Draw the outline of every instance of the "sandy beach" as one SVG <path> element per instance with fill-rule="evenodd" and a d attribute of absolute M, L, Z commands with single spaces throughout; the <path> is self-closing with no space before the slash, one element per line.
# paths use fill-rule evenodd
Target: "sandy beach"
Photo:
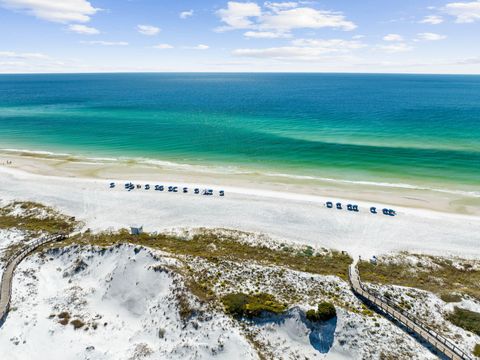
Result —
<path fill-rule="evenodd" d="M 352 255 L 365 257 L 401 250 L 442 255 L 446 254 L 467 257 L 480 257 L 480 224 L 478 198 L 454 194 L 403 189 L 381 188 L 341 184 L 313 185 L 307 181 L 287 182 L 272 178 L 268 181 L 261 177 L 224 175 L 175 168 L 108 162 L 91 162 L 35 156 L 2 155 L 0 170 L 1 187 L 0 198 L 5 201 L 18 200 L 35 201 L 52 206 L 69 215 L 74 216 L 85 223 L 85 227 L 96 231 L 124 228 L 133 225 L 143 225 L 146 232 L 199 227 L 228 228 L 267 234 L 276 239 L 347 251 Z M 128 180 L 136 184 L 162 184 L 190 188 L 189 193 L 170 193 L 144 189 L 127 192 L 123 186 Z M 324 205 L 328 200 L 359 204 L 359 213 L 327 209 Z M 226 197 L 196 195 L 191 191 L 195 187 L 226 191 Z M 394 208 L 398 215 L 393 217 L 369 213 L 370 206 Z M 112 180 L 118 185 L 113 189 L 108 188 Z"/>

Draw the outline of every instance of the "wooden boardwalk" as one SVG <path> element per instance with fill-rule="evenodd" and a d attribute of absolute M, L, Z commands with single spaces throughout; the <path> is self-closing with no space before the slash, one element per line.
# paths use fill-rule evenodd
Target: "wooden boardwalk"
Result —
<path fill-rule="evenodd" d="M 12 287 L 12 282 L 16 268 L 27 255 L 43 244 L 62 240 L 66 238 L 66 234 L 56 234 L 40 238 L 29 243 L 27 247 L 14 254 L 7 264 L 2 275 L 0 286 L 0 326 L 2 326 L 6 319 L 10 306 Z"/>
<path fill-rule="evenodd" d="M 453 343 L 425 325 L 420 320 L 416 319 L 414 315 L 410 314 L 391 301 L 374 291 L 366 288 L 361 281 L 359 273 L 355 262 L 349 267 L 349 278 L 352 289 L 361 299 L 373 304 L 383 312 L 387 314 L 391 317 L 422 338 L 439 352 L 449 359 L 456 360 L 474 360 L 471 356 L 467 354 Z"/>

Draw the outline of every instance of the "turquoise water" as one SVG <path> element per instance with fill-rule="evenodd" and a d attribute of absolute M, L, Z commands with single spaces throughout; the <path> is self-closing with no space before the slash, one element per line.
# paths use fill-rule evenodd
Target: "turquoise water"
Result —
<path fill-rule="evenodd" d="M 324 74 L 85 74 L 81 75 L 0 75 L 0 148 L 8 148 L 67 153 L 91 157 L 135 158 L 154 159 L 182 164 L 217 166 L 240 172 L 274 173 L 359 181 L 397 183 L 478 191 L 480 186 L 480 76 Z"/>

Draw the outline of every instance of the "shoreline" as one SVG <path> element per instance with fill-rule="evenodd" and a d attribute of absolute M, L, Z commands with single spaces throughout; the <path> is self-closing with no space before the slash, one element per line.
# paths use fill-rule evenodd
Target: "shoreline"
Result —
<path fill-rule="evenodd" d="M 0 166 L 24 171 L 38 175 L 52 175 L 71 178 L 124 181 L 169 182 L 190 184 L 194 183 L 207 187 L 218 186 L 226 188 L 247 189 L 257 194 L 259 191 L 265 193 L 271 192 L 290 193 L 327 198 L 334 201 L 338 199 L 376 204 L 464 215 L 480 216 L 480 194 L 475 191 L 468 191 L 441 189 L 435 189 L 407 184 L 376 183 L 364 181 L 339 180 L 277 173 L 242 172 L 228 169 L 182 164 L 176 164 L 166 161 L 129 159 L 99 158 L 84 158 L 68 154 L 60 154 L 22 150 L 0 150 Z M 10 166 L 5 164 L 11 162 Z"/>
<path fill-rule="evenodd" d="M 85 227 L 97 231 L 114 230 L 134 225 L 143 225 L 146 232 L 201 228 L 224 228 L 263 234 L 280 241 L 329 248 L 350 253 L 354 258 L 360 255 L 364 258 L 393 252 L 406 251 L 436 255 L 447 255 L 471 258 L 480 258 L 480 220 L 477 214 L 453 213 L 432 207 L 428 199 L 423 199 L 429 206 L 423 207 L 396 205 L 383 193 L 369 200 L 366 192 L 357 196 L 347 191 L 338 190 L 326 197 L 322 191 L 314 191 L 305 184 L 301 185 L 263 183 L 256 181 L 228 181 L 229 177 L 213 178 L 180 171 L 176 173 L 159 172 L 157 168 L 115 165 L 105 169 L 104 165 L 19 157 L 10 157 L 12 164 L 0 166 L 0 179 L 3 185 L 0 191 L 0 199 L 4 201 L 34 201 L 50 206 L 85 223 Z M 123 183 L 129 181 L 142 184 L 178 185 L 179 193 L 158 192 L 154 190 L 136 190 L 129 192 L 124 189 Z M 181 192 L 182 186 L 225 190 L 225 197 L 195 195 L 190 191 L 187 195 Z M 324 207 L 326 201 L 341 201 L 344 205 L 343 211 Z M 382 206 L 395 209 L 398 215 L 394 217 L 384 216 L 381 212 Z M 345 208 L 346 203 L 357 203 L 360 207 L 360 213 L 349 212 Z M 376 206 L 379 213 L 375 215 L 369 212 L 369 206 Z M 112 180 L 118 185 L 112 190 L 108 186 Z"/>

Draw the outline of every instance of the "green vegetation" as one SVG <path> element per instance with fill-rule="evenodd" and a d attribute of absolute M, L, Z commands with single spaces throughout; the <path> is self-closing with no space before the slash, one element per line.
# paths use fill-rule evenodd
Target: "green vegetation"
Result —
<path fill-rule="evenodd" d="M 367 282 L 397 285 L 418 288 L 438 294 L 447 300 L 443 301 L 459 299 L 454 294 L 462 295 L 466 294 L 480 300 L 480 270 L 475 270 L 468 262 L 455 266 L 451 260 L 433 256 L 425 255 L 411 255 L 416 257 L 420 260 L 424 259 L 433 265 L 426 266 L 420 261 L 416 264 L 404 262 L 385 262 L 379 261 L 376 266 L 366 261 L 359 262 L 359 269 L 362 280 Z"/>
<path fill-rule="evenodd" d="M 441 295 L 440 293 L 440 297 L 444 302 L 451 303 L 459 302 L 463 299 L 462 298 L 459 294 L 451 293 L 442 293 Z"/>
<path fill-rule="evenodd" d="M 33 236 L 37 236 L 41 233 L 49 233 L 64 232 L 68 233 L 72 231 L 76 224 L 75 220 L 59 213 L 50 208 L 40 204 L 32 202 L 14 202 L 0 209 L 0 228 L 5 229 L 12 228 L 16 228 L 27 232 Z M 19 215 L 15 214 L 13 210 L 19 210 Z"/>
<path fill-rule="evenodd" d="M 25 232 L 25 238 L 21 241 L 9 245 L 2 254 L 0 259 L 4 261 L 9 259 L 24 247 L 23 241 L 27 241 L 35 237 L 42 235 L 60 232 L 70 233 L 78 225 L 74 218 L 70 218 L 57 212 L 50 208 L 34 202 L 13 202 L 5 206 L 0 208 L 0 229 L 17 229 Z"/>
<path fill-rule="evenodd" d="M 312 309 L 307 311 L 306 314 L 307 319 L 314 322 L 321 321 L 326 321 L 331 319 L 335 317 L 336 315 L 336 311 L 335 307 L 332 303 L 324 301 L 319 304 L 317 309 L 316 311 Z"/>
<path fill-rule="evenodd" d="M 224 296 L 222 299 L 226 312 L 235 317 L 241 318 L 242 317 L 251 318 L 260 316 L 263 312 L 267 312 L 277 314 L 283 313 L 286 309 L 286 305 L 277 301 L 273 295 L 264 293 L 250 295 L 242 293 L 234 293 Z"/>
<path fill-rule="evenodd" d="M 55 244 L 55 247 L 67 246 L 73 244 L 95 245 L 105 247 L 123 243 L 129 243 L 162 250 L 174 254 L 200 257 L 215 263 L 222 261 L 232 261 L 236 262 L 253 261 L 266 265 L 277 265 L 304 272 L 328 275 L 337 275 L 346 281 L 348 268 L 352 260 L 347 254 L 335 251 L 309 256 L 303 252 L 287 251 L 281 248 L 272 249 L 265 246 L 248 244 L 239 240 L 241 233 L 235 233 L 225 234 L 206 230 L 196 234 L 189 240 L 185 240 L 177 236 L 166 234 L 152 234 L 130 235 L 128 231 L 124 230 L 115 233 L 106 233 L 94 234 L 86 233 Z M 306 252 L 310 255 L 310 249 Z"/>
<path fill-rule="evenodd" d="M 478 344 L 476 344 L 473 351 L 473 355 L 477 357 L 480 357 L 480 343 Z"/>
<path fill-rule="evenodd" d="M 475 312 L 457 307 L 455 307 L 454 312 L 448 315 L 447 319 L 455 325 L 480 336 L 480 313 Z"/>

